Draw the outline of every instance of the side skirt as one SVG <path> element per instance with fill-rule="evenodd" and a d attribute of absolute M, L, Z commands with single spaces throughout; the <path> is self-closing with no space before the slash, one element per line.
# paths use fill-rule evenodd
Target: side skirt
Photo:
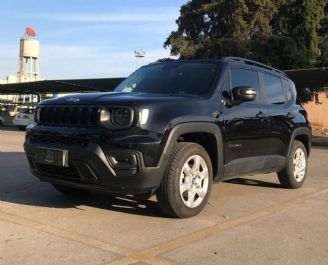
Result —
<path fill-rule="evenodd" d="M 237 159 L 228 163 L 228 164 L 224 165 L 224 177 L 219 179 L 214 179 L 220 181 L 229 179 L 243 175 L 273 172 L 277 172 L 281 170 L 285 167 L 286 163 L 286 157 L 275 155 L 268 156 L 260 156 L 245 158 Z"/>

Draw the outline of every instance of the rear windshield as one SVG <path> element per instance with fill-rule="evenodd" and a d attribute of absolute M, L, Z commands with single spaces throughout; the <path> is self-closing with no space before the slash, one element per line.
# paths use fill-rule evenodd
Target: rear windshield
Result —
<path fill-rule="evenodd" d="M 141 68 L 132 74 L 119 85 L 113 92 L 123 92 L 163 94 L 183 94 L 200 95 L 208 93 L 212 90 L 218 71 L 220 65 L 216 62 L 171 62 L 167 63 L 162 63 L 150 65 Z"/>

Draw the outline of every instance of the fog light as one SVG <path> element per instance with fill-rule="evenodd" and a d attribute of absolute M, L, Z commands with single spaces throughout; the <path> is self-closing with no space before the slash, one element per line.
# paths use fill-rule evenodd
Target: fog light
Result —
<path fill-rule="evenodd" d="M 111 156 L 109 157 L 110 161 L 113 163 L 114 167 L 118 162 L 115 157 Z"/>
<path fill-rule="evenodd" d="M 107 157 L 109 161 L 109 162 L 113 168 L 124 169 L 128 169 L 137 168 L 137 158 L 135 154 L 128 154 L 118 153 L 116 154 L 112 154 L 108 156 Z"/>

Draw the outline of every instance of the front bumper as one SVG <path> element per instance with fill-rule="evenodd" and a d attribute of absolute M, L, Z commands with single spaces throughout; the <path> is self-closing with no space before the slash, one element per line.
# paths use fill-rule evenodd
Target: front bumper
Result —
<path fill-rule="evenodd" d="M 145 166 L 144 160 L 144 156 L 139 150 L 114 148 L 107 144 L 101 144 L 91 141 L 84 141 L 74 137 L 68 141 L 66 136 L 63 141 L 56 141 L 51 137 L 46 141 L 37 141 L 32 137 L 27 136 L 24 145 L 25 152 L 31 168 L 32 173 L 43 181 L 84 189 L 104 191 L 116 194 L 141 194 L 154 192 L 160 185 L 165 168 L 164 166 L 157 166 L 153 167 Z M 60 167 L 47 164 L 41 164 L 36 162 L 36 154 L 39 148 L 48 148 L 68 150 L 68 167 Z"/>

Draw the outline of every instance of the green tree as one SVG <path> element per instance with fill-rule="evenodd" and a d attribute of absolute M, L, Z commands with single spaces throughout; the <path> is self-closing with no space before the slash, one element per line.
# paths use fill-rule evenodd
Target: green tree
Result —
<path fill-rule="evenodd" d="M 282 69 L 308 67 L 327 63 L 327 42 L 327 8 L 328 0 L 251 0 L 191 0 L 180 8 L 180 16 L 177 21 L 178 29 L 172 32 L 163 45 L 169 47 L 172 55 L 178 55 L 181 59 L 198 58 L 220 58 L 224 56 L 240 56 L 261 61 Z"/>
<path fill-rule="evenodd" d="M 327 2 L 324 11 L 324 18 L 321 22 L 319 30 L 319 56 L 317 65 L 320 66 L 328 66 L 328 0 Z"/>

